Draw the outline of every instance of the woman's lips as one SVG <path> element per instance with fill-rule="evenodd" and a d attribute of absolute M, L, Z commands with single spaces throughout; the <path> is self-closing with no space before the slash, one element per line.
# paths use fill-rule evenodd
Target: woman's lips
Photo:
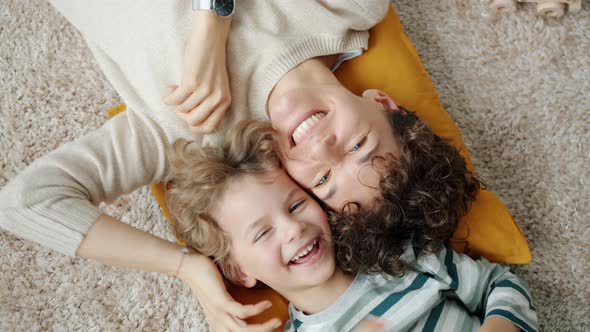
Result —
<path fill-rule="evenodd" d="M 299 126 L 315 114 L 320 113 L 322 113 L 324 118 L 327 114 L 328 113 L 324 110 L 311 110 L 305 113 L 304 113 L 299 117 L 297 119 L 289 128 L 287 132 L 288 134 L 288 140 L 290 143 L 290 147 L 293 147 L 297 145 L 293 137 L 293 135 Z M 313 128 L 309 128 L 306 132 L 305 136 L 308 136 Z M 315 123 L 314 128 L 316 124 L 317 126 L 317 123 Z"/>

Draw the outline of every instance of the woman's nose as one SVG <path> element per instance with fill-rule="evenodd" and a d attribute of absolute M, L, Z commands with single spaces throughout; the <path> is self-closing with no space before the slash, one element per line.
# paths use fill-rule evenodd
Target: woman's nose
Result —
<path fill-rule="evenodd" d="M 330 134 L 318 140 L 315 144 L 311 144 L 311 150 L 310 157 L 317 161 L 322 161 L 331 163 L 338 161 L 338 156 L 336 142 L 336 137 L 334 134 Z"/>

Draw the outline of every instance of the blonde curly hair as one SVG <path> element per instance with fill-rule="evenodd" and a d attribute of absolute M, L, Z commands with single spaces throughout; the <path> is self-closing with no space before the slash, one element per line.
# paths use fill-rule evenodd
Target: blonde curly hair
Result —
<path fill-rule="evenodd" d="M 200 253 L 210 257 L 215 261 L 223 274 L 232 282 L 237 282 L 237 267 L 229 255 L 231 242 L 227 234 L 221 229 L 211 213 L 225 192 L 230 181 L 242 176 L 261 174 L 277 168 L 279 164 L 273 141 L 273 131 L 268 123 L 256 120 L 246 120 L 241 122 L 224 136 L 223 145 L 216 147 L 203 147 L 195 142 L 182 139 L 175 141 L 167 152 L 170 171 L 166 184 L 166 201 L 175 226 L 175 236 Z"/>

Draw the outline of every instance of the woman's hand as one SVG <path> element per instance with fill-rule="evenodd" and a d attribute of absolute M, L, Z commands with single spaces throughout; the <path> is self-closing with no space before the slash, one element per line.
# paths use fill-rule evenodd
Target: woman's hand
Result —
<path fill-rule="evenodd" d="M 190 129 L 199 134 L 211 133 L 217 129 L 231 103 L 231 97 L 226 62 L 226 42 L 231 19 L 218 17 L 215 13 L 204 11 L 195 11 L 193 30 L 187 41 L 183 57 L 181 84 L 169 86 L 169 94 L 163 98 L 164 103 L 175 107 L 176 114 L 189 125 Z"/>
<path fill-rule="evenodd" d="M 198 299 L 213 330 L 217 332 L 234 331 L 248 331 L 252 332 L 267 331 L 271 331 L 279 327 L 281 323 L 279 319 L 272 319 L 262 324 L 248 324 L 243 320 L 249 317 L 257 315 L 270 307 L 271 303 L 268 301 L 263 301 L 253 305 L 244 305 L 236 302 L 226 290 L 222 277 L 213 261 L 204 256 L 196 254 L 188 254 L 185 258 L 179 272 L 179 277 L 184 281 L 188 283 Z"/>

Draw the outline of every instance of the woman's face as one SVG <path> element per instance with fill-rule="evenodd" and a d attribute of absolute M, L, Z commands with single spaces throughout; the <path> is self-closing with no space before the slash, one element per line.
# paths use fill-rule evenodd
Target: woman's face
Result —
<path fill-rule="evenodd" d="M 341 85 L 316 85 L 312 87 L 291 89 L 271 100 L 268 105 L 273 127 L 278 133 L 278 139 L 282 154 L 282 161 L 288 173 L 303 187 L 309 190 L 333 209 L 340 210 L 347 202 L 357 202 L 361 209 L 370 207 L 379 194 L 378 186 L 381 176 L 378 165 L 371 166 L 371 157 L 376 156 L 384 156 L 389 153 L 398 158 L 400 149 L 394 138 L 393 133 L 385 112 L 398 109 L 395 103 L 383 92 L 376 90 L 366 90 L 362 97 L 355 95 Z"/>

